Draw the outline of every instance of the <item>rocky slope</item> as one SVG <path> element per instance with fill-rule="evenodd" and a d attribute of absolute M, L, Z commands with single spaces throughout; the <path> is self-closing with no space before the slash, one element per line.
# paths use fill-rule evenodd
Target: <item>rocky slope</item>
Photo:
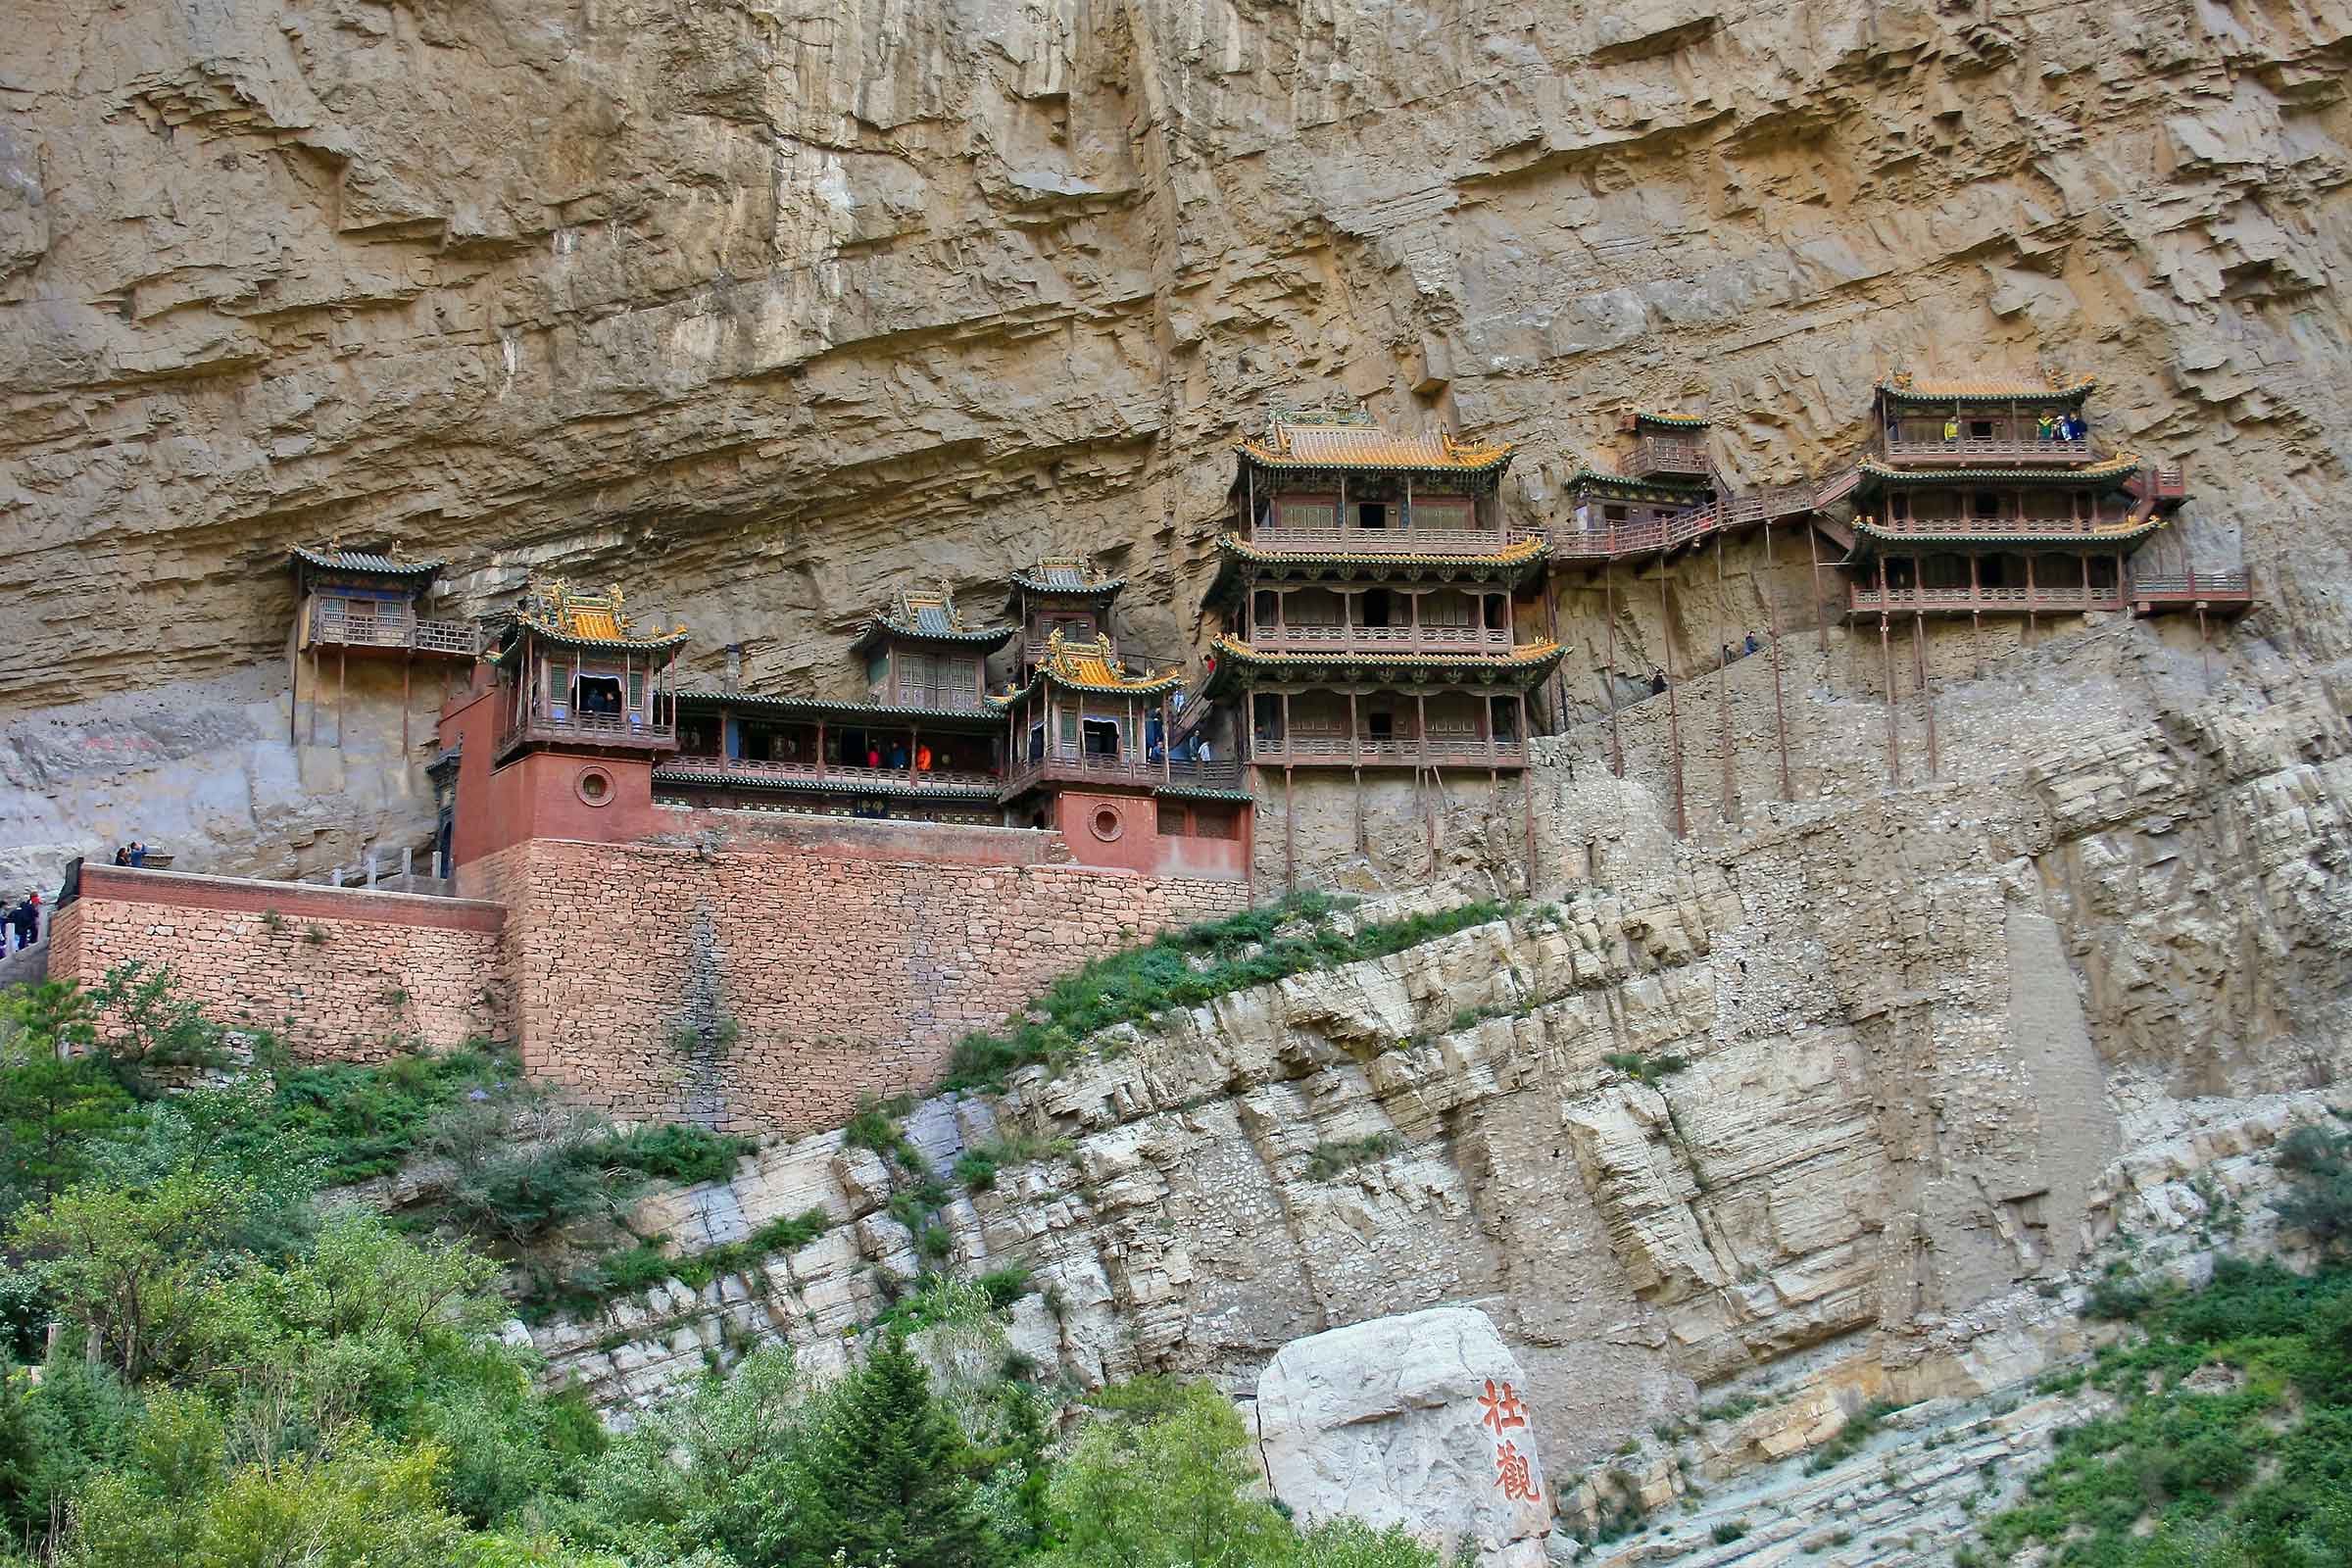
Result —
<path fill-rule="evenodd" d="M 1135 643 L 1156 659 L 1188 659 L 1235 428 L 1276 398 L 1353 397 L 1396 423 L 1439 422 L 1526 443 L 1508 503 L 1527 521 L 1556 506 L 1560 477 L 1631 402 L 1713 411 L 1726 471 L 1751 481 L 1827 466 L 1852 446 L 1874 375 L 1891 367 L 2097 369 L 2107 435 L 2189 466 L 2198 498 L 2171 548 L 2273 570 L 2316 650 L 2342 647 L 2343 528 L 2328 509 L 2352 413 L 2344 379 L 2342 6 L 1631 6 L 1029 0 L 1021 5 L 516 5 L 152 0 L 123 12 L 37 0 L 18 9 L 0 87 L 0 880 L 49 874 L 69 853 L 135 832 L 220 870 L 295 871 L 422 834 L 425 795 L 398 759 L 398 697 L 378 682 L 357 694 L 340 757 L 295 747 L 287 711 L 285 546 L 333 534 L 450 557 L 449 612 L 497 605 L 533 565 L 635 584 L 643 603 L 684 614 L 707 663 L 740 641 L 755 682 L 809 690 L 843 677 L 842 633 L 898 572 L 982 585 L 1045 549 L 1087 548 L 1134 578 Z"/>
<path fill-rule="evenodd" d="M 943 1214 L 959 1268 L 1025 1267 L 1037 1290 L 1014 1309 L 1019 1348 L 1084 1382 L 1160 1368 L 1213 1372 L 1246 1397 L 1274 1351 L 1303 1334 L 1443 1303 L 1483 1308 L 1518 1357 L 1566 1531 L 1620 1517 L 1632 1497 L 1660 1521 L 1624 1561 L 1729 1560 L 1712 1528 L 1749 1520 L 1748 1551 L 1813 1548 L 1838 1563 L 1937 1561 L 1988 1460 L 2008 1488 L 2059 1411 L 2024 1400 L 2039 1368 L 2085 1346 L 2082 1295 L 2125 1233 L 2193 1272 L 2221 1246 L 2268 1247 L 2269 1146 L 2345 1096 L 2347 725 L 2315 681 L 2267 706 L 2240 686 L 2207 699 L 2196 657 L 2126 622 L 2006 656 L 1943 691 L 1945 771 L 1885 789 L 1882 703 L 1842 698 L 1790 653 L 1808 798 L 1692 811 L 1703 832 L 1677 846 L 1642 710 L 1626 715 L 1629 778 L 1593 764 L 1605 725 L 1552 742 L 1539 772 L 1545 906 L 1404 953 L 1250 991 L 1102 1040 L 1103 1054 L 1056 1079 L 1035 1070 L 1002 1098 L 930 1101 L 906 1124 L 936 1165 L 1009 1125 L 1071 1151 L 1006 1173 Z M 910 1234 L 886 1214 L 890 1168 L 835 1134 L 772 1151 L 729 1183 L 641 1217 L 694 1249 L 820 1203 L 843 1224 L 762 1271 L 540 1331 L 555 1367 L 624 1409 L 768 1334 L 828 1356 L 923 1266 Z M 1783 1465 L 1878 1400 L 1920 1406 L 1826 1478 Z M 1366 908 L 1369 916 L 1462 896 L 1443 885 Z M 1332 1173 L 1316 1157 L 1378 1137 L 1371 1158 Z M 1773 761 L 1745 752 L 1735 782 Z"/>

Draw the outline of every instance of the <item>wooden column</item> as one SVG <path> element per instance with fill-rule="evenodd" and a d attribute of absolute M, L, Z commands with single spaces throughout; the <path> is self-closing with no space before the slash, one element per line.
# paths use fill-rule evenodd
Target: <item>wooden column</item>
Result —
<path fill-rule="evenodd" d="M 1351 685 L 1348 691 L 1348 745 L 1351 775 L 1352 839 L 1356 853 L 1363 854 L 1366 850 L 1361 783 L 1360 749 L 1356 694 Z"/>
<path fill-rule="evenodd" d="M 1679 696 L 1672 662 L 1671 599 L 1665 551 L 1661 550 L 1659 558 L 1661 600 L 1661 637 L 1669 702 L 1669 756 L 1675 806 L 1675 832 L 1678 840 L 1688 836 L 1683 761 L 1679 736 Z"/>
<path fill-rule="evenodd" d="M 1533 808 L 1533 786 L 1535 778 L 1527 703 L 1523 692 L 1517 695 L 1518 736 L 1522 751 L 1521 780 L 1522 784 L 1523 823 L 1527 897 L 1533 898 L 1538 884 L 1537 871 L 1538 867 Z"/>
<path fill-rule="evenodd" d="M 1889 618 L 1887 609 L 1886 559 L 1883 554 L 1879 561 L 1881 621 L 1887 748 L 1890 785 L 1899 785 L 1899 751 L 1893 666 L 1891 660 Z"/>
<path fill-rule="evenodd" d="M 1285 893 L 1296 889 L 1295 802 L 1293 767 L 1288 761 L 1286 753 L 1286 762 L 1283 770 L 1285 814 Z M 1289 739 L 1286 723 L 1285 743 L 1287 748 Z"/>
<path fill-rule="evenodd" d="M 826 740 L 827 721 L 821 714 L 817 720 L 815 769 L 817 777 L 821 779 L 827 776 Z M 721 736 L 722 762 L 724 755 L 724 721 L 722 717 Z"/>
<path fill-rule="evenodd" d="M 1929 776 L 1932 780 L 1936 776 L 1938 767 L 1937 747 L 1933 702 L 1933 691 L 1929 676 L 1924 629 L 1924 610 L 1915 611 L 1915 676 L 1923 702 Z"/>
<path fill-rule="evenodd" d="M 1436 764 L 1430 747 L 1429 734 L 1426 718 L 1426 694 L 1416 690 L 1415 698 L 1417 768 L 1424 765 L 1428 768 L 1434 790 L 1437 782 Z M 1425 800 L 1423 806 L 1429 869 L 1434 872 L 1437 836 L 1435 806 Z"/>
<path fill-rule="evenodd" d="M 338 679 L 335 703 L 335 744 L 338 751 L 344 748 L 346 693 L 347 688 L 348 647 L 338 647 Z"/>
<path fill-rule="evenodd" d="M 1817 649 L 1824 661 L 1825 684 L 1828 678 L 1826 632 L 1826 614 L 1819 588 L 1818 529 L 1809 518 L 1805 529 L 1807 538 L 1810 566 L 1809 578 L 1810 594 L 1814 601 L 1817 635 Z"/>
<path fill-rule="evenodd" d="M 1614 642 L 1613 559 L 1604 557 L 1604 612 L 1606 623 L 1606 651 L 1603 671 L 1609 707 L 1609 721 L 1612 776 L 1623 779 L 1624 766 L 1619 716 L 1619 701 L 1614 682 Z"/>
<path fill-rule="evenodd" d="M 403 668 L 402 714 L 402 753 L 404 769 L 407 764 L 412 745 L 412 724 L 410 709 L 412 688 L 413 653 L 404 650 Z"/>
<path fill-rule="evenodd" d="M 2029 635 L 2026 645 L 2031 646 L 2036 631 L 2036 620 L 2035 588 L 2034 566 L 2035 557 L 2032 550 L 2022 552 L 2025 564 Z"/>
<path fill-rule="evenodd" d="M 1732 820 L 1737 788 L 1731 730 L 1730 675 L 1731 646 L 1722 639 L 1722 607 L 1727 592 L 1722 534 L 1719 530 L 1715 538 L 1718 571 L 1718 593 L 1711 618 L 1711 631 L 1718 643 L 1719 658 L 1722 662 L 1719 671 L 1719 739 L 1722 771 L 1720 812 L 1724 821 Z"/>
<path fill-rule="evenodd" d="M 908 782 L 913 783 L 919 781 L 919 771 L 917 760 L 920 748 L 919 741 L 919 723 L 910 721 L 908 760 L 906 766 Z"/>
<path fill-rule="evenodd" d="M 1779 777 L 1781 797 L 1785 802 L 1792 799 L 1788 759 L 1783 676 L 1778 637 L 1776 597 L 1777 575 L 1771 522 L 1768 517 L 1764 524 L 1764 539 L 1767 558 L 1767 576 L 1764 594 L 1775 690 L 1776 715 L 1776 731 L 1779 749 Z"/>

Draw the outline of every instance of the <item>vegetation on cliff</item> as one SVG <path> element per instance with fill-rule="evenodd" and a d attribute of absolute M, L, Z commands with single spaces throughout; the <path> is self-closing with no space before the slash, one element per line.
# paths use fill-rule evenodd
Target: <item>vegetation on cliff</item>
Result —
<path fill-rule="evenodd" d="M 2204 1289 L 2118 1284 L 2097 1298 L 2103 1311 L 2131 1317 L 2139 1332 L 2061 1382 L 2087 1384 L 2112 1397 L 2113 1409 L 2062 1434 L 2053 1462 L 2030 1482 L 2024 1502 L 1985 1521 L 1983 1546 L 1957 1555 L 1962 1567 L 2010 1558 L 2038 1544 L 2058 1568 L 2323 1568 L 2352 1562 L 2352 1262 L 2343 1255 L 2352 1234 L 2352 1133 L 2306 1126 L 2283 1142 L 2278 1158 L 2291 1183 L 2278 1209 L 2282 1220 L 2323 1248 L 2328 1263 L 2306 1276 L 2270 1261 L 2222 1260 Z"/>
<path fill-rule="evenodd" d="M 1023 1065 L 1064 1063 L 1094 1032 L 1306 972 L 1394 954 L 1437 938 L 1508 916 L 1512 906 L 1488 900 L 1387 921 L 1358 923 L 1346 916 L 1349 902 L 1314 892 L 1301 892 L 1233 916 L 1161 933 L 1149 942 L 1100 957 L 1059 979 L 1016 1014 L 1007 1032 L 976 1031 L 956 1045 L 942 1089 L 1002 1089 L 1008 1074 Z"/>
<path fill-rule="evenodd" d="M 321 1201 L 322 1183 L 385 1174 L 415 1151 L 435 1152 L 460 1174 L 434 1220 L 475 1222 L 491 1239 L 531 1234 L 650 1175 L 689 1181 L 725 1170 L 732 1143 L 674 1128 L 620 1135 L 564 1124 L 535 1147 L 493 1149 L 514 1106 L 542 1113 L 492 1051 L 361 1067 L 295 1068 L 262 1040 L 251 1067 L 222 1069 L 230 1042 L 153 976 L 136 977 L 147 1018 L 121 1049 L 98 1038 L 90 998 L 54 986 L 0 997 L 0 1320 L 10 1363 L 0 1386 L 0 1560 L 61 1568 L 258 1568 L 294 1561 L 411 1568 L 978 1568 L 982 1565 L 1230 1563 L 1236 1568 L 1434 1568 L 1434 1556 L 1401 1537 L 1345 1524 L 1302 1534 L 1252 1493 L 1246 1433 L 1229 1403 L 1207 1387 L 1153 1383 L 1113 1393 L 1075 1440 L 1054 1431 L 1072 1391 L 1036 1386 L 1004 1344 L 1001 1289 L 935 1279 L 881 1326 L 849 1375 L 822 1382 L 771 1346 L 616 1438 L 574 1394 L 547 1391 L 495 1285 L 508 1270 L 465 1235 L 419 1236 L 348 1197 Z M 166 1095 L 159 1083 L 208 1061 L 202 1085 Z"/>

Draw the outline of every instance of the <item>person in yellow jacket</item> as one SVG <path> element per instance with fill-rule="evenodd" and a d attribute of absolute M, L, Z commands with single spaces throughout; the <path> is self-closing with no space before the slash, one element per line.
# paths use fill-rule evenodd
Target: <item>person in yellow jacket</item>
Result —
<path fill-rule="evenodd" d="M 1959 437 L 1959 424 L 1956 415 L 1947 416 L 1942 428 L 1942 436 L 1947 444 L 1956 444 Z"/>

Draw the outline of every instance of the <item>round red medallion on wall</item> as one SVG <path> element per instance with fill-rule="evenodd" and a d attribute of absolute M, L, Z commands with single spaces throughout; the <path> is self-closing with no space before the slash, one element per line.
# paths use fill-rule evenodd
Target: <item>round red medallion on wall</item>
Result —
<path fill-rule="evenodd" d="M 1123 820 L 1118 808 L 1105 805 L 1096 808 L 1090 819 L 1090 827 L 1097 838 L 1104 842 L 1114 842 L 1121 836 L 1123 829 Z"/>
<path fill-rule="evenodd" d="M 614 797 L 614 785 L 611 774 L 602 767 L 590 766 L 582 768 L 575 777 L 574 788 L 577 798 L 585 805 L 600 808 L 610 805 Z"/>

